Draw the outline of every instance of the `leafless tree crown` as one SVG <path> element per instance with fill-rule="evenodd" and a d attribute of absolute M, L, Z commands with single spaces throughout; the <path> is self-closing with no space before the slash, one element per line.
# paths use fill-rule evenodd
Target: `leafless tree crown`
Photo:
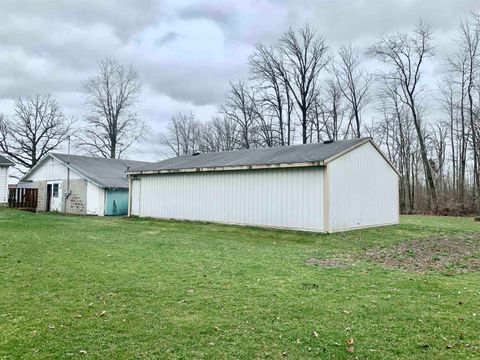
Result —
<path fill-rule="evenodd" d="M 135 111 L 135 107 L 138 102 L 141 91 L 141 84 L 139 80 L 137 71 L 131 66 L 126 67 L 114 60 L 106 59 L 99 64 L 99 72 L 83 83 L 82 91 L 85 96 L 86 102 L 91 111 L 85 120 L 85 125 L 79 132 L 76 139 L 79 146 L 92 155 L 110 158 L 119 158 L 136 141 L 142 136 L 146 128 L 145 122 L 139 118 Z"/>
<path fill-rule="evenodd" d="M 55 100 L 49 95 L 37 95 L 32 97 L 20 98 L 16 100 L 14 112 L 13 116 L 7 116 L 0 113 L 0 149 L 14 160 L 19 165 L 23 168 L 29 169 L 36 165 L 39 160 L 49 152 L 58 148 L 67 138 L 71 129 L 72 121 L 66 118 Z"/>

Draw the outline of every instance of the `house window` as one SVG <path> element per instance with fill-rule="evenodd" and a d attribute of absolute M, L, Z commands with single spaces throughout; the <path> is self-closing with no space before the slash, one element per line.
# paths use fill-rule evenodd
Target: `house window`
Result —
<path fill-rule="evenodd" d="M 52 195 L 53 198 L 58 198 L 59 194 L 59 184 L 53 184 Z"/>

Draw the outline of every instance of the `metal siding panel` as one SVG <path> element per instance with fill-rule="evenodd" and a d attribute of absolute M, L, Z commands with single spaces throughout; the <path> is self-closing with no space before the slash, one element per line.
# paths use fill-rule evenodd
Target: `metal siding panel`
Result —
<path fill-rule="evenodd" d="M 307 168 L 303 169 L 283 169 L 206 173 L 150 175 L 141 175 L 142 189 L 140 196 L 140 212 L 141 216 L 195 220 L 203 220 L 217 222 L 268 226 L 323 231 L 323 191 L 315 190 L 323 186 L 322 168 Z"/>
<path fill-rule="evenodd" d="M 379 225 L 398 223 L 398 176 L 373 145 L 367 143 L 348 153 L 328 164 L 329 188 L 329 231 L 335 231 Z"/>

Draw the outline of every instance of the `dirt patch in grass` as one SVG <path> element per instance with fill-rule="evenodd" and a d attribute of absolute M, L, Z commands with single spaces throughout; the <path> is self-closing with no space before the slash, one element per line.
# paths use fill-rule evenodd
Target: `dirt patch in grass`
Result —
<path fill-rule="evenodd" d="M 389 268 L 402 269 L 414 272 L 439 271 L 468 272 L 476 272 L 480 271 L 480 235 L 459 237 L 445 236 L 411 240 L 405 241 L 386 248 L 376 248 L 366 251 L 362 256 L 363 259 L 379 263 Z"/>
<path fill-rule="evenodd" d="M 306 260 L 306 264 L 309 265 L 317 266 L 327 268 L 343 268 L 347 266 L 347 263 L 344 261 L 336 259 L 320 259 L 312 257 Z"/>

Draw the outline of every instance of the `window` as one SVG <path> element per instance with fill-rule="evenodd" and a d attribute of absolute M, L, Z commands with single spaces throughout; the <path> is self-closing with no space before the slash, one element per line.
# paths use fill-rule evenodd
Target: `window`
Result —
<path fill-rule="evenodd" d="M 54 198 L 58 198 L 59 194 L 59 184 L 53 184 L 52 191 L 52 197 Z"/>

